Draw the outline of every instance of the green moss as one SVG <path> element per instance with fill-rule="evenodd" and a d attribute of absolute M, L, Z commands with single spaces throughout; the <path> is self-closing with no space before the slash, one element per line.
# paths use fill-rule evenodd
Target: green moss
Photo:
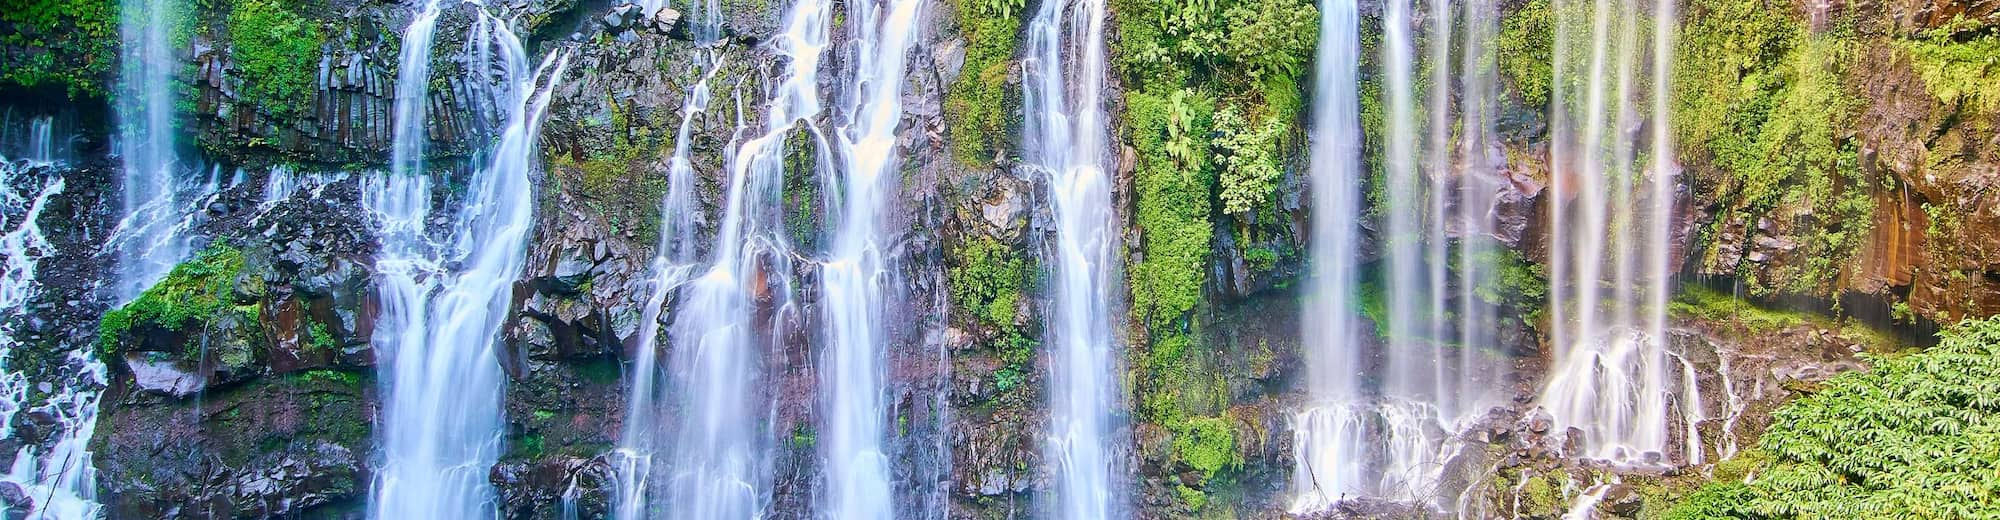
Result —
<path fill-rule="evenodd" d="M 126 305 L 109 312 L 100 320 L 96 345 L 101 355 L 111 357 L 120 354 L 128 341 L 134 341 L 132 333 L 149 328 L 168 330 L 197 330 L 218 322 L 232 313 L 255 324 L 262 308 L 253 300 L 237 297 L 236 285 L 244 267 L 244 256 L 237 249 L 218 242 L 189 260 L 174 267 L 165 278 Z M 199 349 L 199 342 L 191 342 L 190 349 Z M 197 352 L 187 352 L 190 358 Z"/>
<path fill-rule="evenodd" d="M 1738 297 L 1698 285 L 1683 285 L 1669 304 L 1669 311 L 1678 316 L 1696 318 L 1713 323 L 1737 325 L 1752 333 L 1768 333 L 1802 325 L 1817 318 L 1807 313 L 1781 311 L 1763 308 Z"/>
<path fill-rule="evenodd" d="M 308 326 L 308 348 L 324 351 L 330 351 L 339 349 L 340 345 L 326 324 L 315 321 Z"/>
<path fill-rule="evenodd" d="M 1913 67 L 1923 80 L 1927 91 L 1943 103 L 1963 106 L 1976 113 L 1991 113 L 2000 108 L 2000 33 L 1990 32 L 1979 34 L 1971 29 L 1960 31 L 1957 23 L 1946 27 L 1926 32 L 1917 38 L 1899 41 L 1898 46 L 1911 57 Z M 1962 32 L 1972 35 L 1962 39 L 1955 37 Z"/>
<path fill-rule="evenodd" d="M 1199 417 L 1185 421 L 1181 430 L 1177 432 L 1174 441 L 1175 454 L 1178 459 L 1203 475 L 1204 480 L 1215 478 L 1219 472 L 1240 466 L 1243 462 L 1237 451 L 1234 420 L 1226 417 Z"/>
<path fill-rule="evenodd" d="M 66 0 L 44 1 L 8 0 L 0 11 L 0 40 L 0 46 L 19 51 L 0 56 L 0 85 L 9 83 L 31 88 L 52 85 L 65 88 L 72 99 L 104 96 L 107 77 L 116 60 L 116 44 L 120 41 L 118 3 L 113 0 Z"/>
<path fill-rule="evenodd" d="M 1695 17 L 1684 32 L 1674 79 L 1677 93 L 1674 108 L 1684 158 L 1704 167 L 1697 170 L 1723 207 L 1715 225 L 1755 218 L 1789 219 L 1804 240 L 1798 259 L 1763 277 L 1741 272 L 1755 295 L 1769 295 L 1780 291 L 1829 296 L 1870 231 L 1875 180 L 1861 168 L 1849 125 L 1860 102 L 1843 88 L 1841 79 L 1857 45 L 1848 31 L 1838 25 L 1823 33 L 1810 33 L 1802 24 L 1756 0 L 1703 0 L 1692 5 Z"/>
<path fill-rule="evenodd" d="M 1012 332 L 1016 331 L 1016 314 L 1027 273 L 1027 263 L 1020 254 L 991 237 L 978 237 L 954 250 L 948 278 L 954 305 L 964 313 L 978 318 L 982 325 Z"/>
<path fill-rule="evenodd" d="M 1501 21 L 1501 29 L 1494 44 L 1500 72 L 1513 86 L 1527 105 L 1537 107 L 1546 106 L 1550 100 L 1555 20 L 1549 0 L 1531 0 Z"/>
<path fill-rule="evenodd" d="M 1140 156 L 1134 183 L 1137 200 L 1137 226 L 1143 234 L 1144 260 L 1130 267 L 1133 312 L 1144 322 L 1168 323 L 1181 317 L 1200 301 L 1212 233 L 1210 192 L 1213 176 L 1206 153 L 1195 140 L 1209 133 L 1215 105 L 1213 100 L 1186 89 L 1163 95 L 1147 92 L 1127 92 L 1127 134 Z"/>
<path fill-rule="evenodd" d="M 361 376 L 357 374 L 340 370 L 326 369 L 316 369 L 301 373 L 296 376 L 296 380 L 304 384 L 336 386 L 341 388 L 358 389 L 361 383 Z"/>
<path fill-rule="evenodd" d="M 1564 500 L 1561 494 L 1563 483 L 1560 479 L 1560 473 L 1541 473 L 1530 477 L 1519 487 L 1520 510 L 1515 512 L 1517 516 L 1535 517 L 1537 513 L 1561 512 Z"/>
<path fill-rule="evenodd" d="M 1008 115 L 1012 110 L 1013 102 L 1006 87 L 1007 74 L 1015 51 L 1024 3 L 1020 0 L 954 0 L 962 34 L 967 42 L 966 56 L 961 74 L 948 88 L 944 106 L 952 137 L 953 156 L 963 165 L 990 166 L 1008 137 Z"/>
<path fill-rule="evenodd" d="M 584 205 L 601 217 L 617 232 L 630 233 L 639 243 L 658 244 L 661 231 L 660 205 L 668 189 L 668 179 L 647 169 L 648 160 L 659 150 L 672 145 L 645 124 L 632 121 L 622 104 L 610 102 L 610 120 L 601 130 L 610 134 L 609 147 L 551 156 L 551 163 L 556 169 L 567 173 L 565 182 L 573 182 Z"/>
<path fill-rule="evenodd" d="M 310 114 L 324 36 L 316 22 L 305 18 L 293 10 L 297 6 L 284 4 L 288 0 L 235 0 L 227 20 L 231 57 L 245 83 L 243 90 L 244 99 L 265 108 L 271 114 L 281 117 L 299 117 Z"/>

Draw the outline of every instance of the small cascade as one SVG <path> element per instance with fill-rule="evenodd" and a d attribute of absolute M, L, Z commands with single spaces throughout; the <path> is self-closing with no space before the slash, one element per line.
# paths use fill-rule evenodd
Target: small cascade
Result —
<path fill-rule="evenodd" d="M 667 411 L 663 407 L 671 401 L 662 382 L 669 377 L 660 361 L 659 334 L 661 326 L 660 316 L 666 307 L 668 296 L 686 282 L 697 261 L 694 198 L 694 174 L 691 158 L 692 129 L 698 115 L 704 114 L 712 98 L 709 82 L 720 67 L 719 63 L 689 90 L 682 107 L 683 118 L 676 133 L 674 152 L 669 161 L 669 189 L 662 202 L 662 234 L 650 267 L 649 296 L 642 311 L 635 342 L 637 347 L 631 370 L 626 419 L 618 448 L 612 455 L 618 480 L 614 517 L 621 519 L 645 519 L 653 471 L 653 462 L 661 444 L 658 430 Z"/>
<path fill-rule="evenodd" d="M 890 411 L 885 403 L 884 362 L 888 339 L 882 314 L 893 263 L 883 222 L 899 182 L 898 127 L 902 121 L 902 92 L 909 72 L 905 65 L 915 39 L 921 0 L 850 1 L 846 25 L 853 28 L 854 69 L 847 74 L 846 102 L 838 114 L 846 121 L 832 133 L 842 182 L 838 198 L 832 199 L 829 212 L 838 226 L 832 232 L 829 256 L 819 267 L 828 339 L 821 363 L 825 442 L 820 444 L 826 465 L 824 508 L 830 518 L 859 520 L 894 518 L 890 461 L 883 448 Z"/>
<path fill-rule="evenodd" d="M 1561 520 L 1595 520 L 1598 516 L 1597 507 L 1602 501 L 1606 492 L 1611 489 L 1611 484 L 1597 484 L 1586 489 L 1563 515 Z"/>
<path fill-rule="evenodd" d="M 431 186 L 426 175 L 390 173 L 364 182 L 363 203 L 376 216 L 384 246 L 375 263 L 383 311 L 374 340 L 384 367 L 386 400 L 382 429 L 382 463 L 371 492 L 371 519 L 493 517 L 497 501 L 487 471 L 500 455 L 501 405 L 505 381 L 496 352 L 500 326 L 507 311 L 511 285 L 521 274 L 534 208 L 533 172 L 540 124 L 553 90 L 569 62 L 569 49 L 557 49 L 531 69 L 521 42 L 507 24 L 481 11 L 466 42 L 477 56 L 494 58 L 471 63 L 478 77 L 495 80 L 486 93 L 504 111 L 506 125 L 496 144 L 469 180 L 461 210 L 453 213 L 448 234 L 434 241 L 426 232 Z M 420 134 L 398 134 L 397 139 L 416 139 Z"/>
<path fill-rule="evenodd" d="M 440 13 L 439 0 L 422 0 L 422 4 L 402 36 L 394 98 L 393 140 L 391 146 L 391 173 L 404 176 L 424 174 L 423 157 L 428 140 L 426 111 L 429 99 L 430 60 L 436 23 Z"/>
<path fill-rule="evenodd" d="M 181 15 L 181 6 L 172 0 L 121 0 L 119 8 L 122 38 L 117 111 L 120 122 L 116 149 L 123 160 L 123 218 L 115 232 L 119 274 L 114 296 L 119 304 L 133 299 L 170 271 L 192 249 L 176 225 L 187 212 L 188 200 L 201 197 L 203 193 L 183 193 L 194 187 L 182 182 L 181 167 L 176 156 L 175 100 L 179 94 L 174 76 L 180 71 L 176 52 L 170 48 L 169 33 Z"/>
<path fill-rule="evenodd" d="M 786 139 L 802 126 L 808 130 L 823 108 L 818 93 L 818 70 L 830 38 L 832 3 L 822 0 L 798 0 L 785 13 L 782 34 L 772 39 L 773 51 L 787 60 L 769 96 L 763 124 L 753 129 L 739 124 L 738 141 L 725 159 L 728 175 L 725 208 L 706 269 L 687 283 L 672 326 L 674 389 L 681 402 L 665 506 L 668 518 L 754 518 L 762 515 L 771 493 L 767 397 L 759 383 L 762 377 L 760 337 L 772 331 L 756 316 L 757 296 L 764 293 L 769 276 L 786 277 L 791 268 L 783 262 L 792 255 L 764 204 L 775 201 L 785 173 Z"/>
<path fill-rule="evenodd" d="M 1120 408 L 1118 350 L 1111 326 L 1117 280 L 1114 251 L 1118 240 L 1106 154 L 1109 126 L 1102 105 L 1106 68 L 1104 42 L 1105 5 L 1101 0 L 1043 1 L 1028 26 L 1025 74 L 1024 166 L 1047 175 L 1056 229 L 1053 238 L 1052 321 L 1048 329 L 1051 430 L 1047 452 L 1056 465 L 1057 491 L 1056 518 L 1099 519 L 1119 517 L 1125 508 L 1123 487 L 1112 479 L 1120 472 L 1113 455 L 1114 412 Z"/>
<path fill-rule="evenodd" d="M 1360 491 L 1365 471 L 1359 463 L 1370 446 L 1357 408 L 1363 396 L 1360 380 L 1365 371 L 1360 368 L 1362 339 L 1353 313 L 1361 213 L 1360 128 L 1357 86 L 1359 59 L 1359 17 L 1355 0 L 1320 0 L 1321 19 L 1315 67 L 1310 133 L 1311 245 L 1312 260 L 1302 337 L 1307 339 L 1305 351 L 1308 403 L 1292 416 L 1295 456 L 1290 510 L 1295 513 L 1319 512 Z"/>
<path fill-rule="evenodd" d="M 41 292 L 37 263 L 55 252 L 39 224 L 48 200 L 65 189 L 64 179 L 48 170 L 55 152 L 45 119 L 37 119 L 26 159 L 12 161 L 0 156 L 0 257 L 0 326 L 0 439 L 15 437 L 16 416 L 25 411 L 53 418 L 52 436 L 40 444 L 26 442 L 14 456 L 12 465 L 0 480 L 17 486 L 35 501 L 31 507 L 11 512 L 27 520 L 84 520 L 98 517 L 102 508 L 96 501 L 95 469 L 88 445 L 96 427 L 101 390 L 108 380 L 105 365 L 98 361 L 92 348 L 83 348 L 70 352 L 59 367 L 50 367 L 44 381 L 32 381 L 29 374 L 12 364 L 16 349 L 25 346 L 21 321 L 31 319 L 31 307 Z M 30 386 L 45 385 L 38 403 L 30 402 Z"/>
<path fill-rule="evenodd" d="M 293 167 L 281 164 L 273 166 L 267 174 L 266 181 L 259 206 L 260 210 L 267 211 L 284 201 L 303 191 L 313 198 L 320 197 L 326 188 L 350 177 L 347 171 L 298 173 Z M 239 178 L 244 174 L 239 168 L 236 173 Z"/>
<path fill-rule="evenodd" d="M 1651 13 L 1642 13 L 1639 0 L 1596 0 L 1589 5 L 1559 2 L 1552 97 L 1550 278 L 1551 310 L 1556 357 L 1539 402 L 1555 420 L 1556 432 L 1576 427 L 1584 433 L 1580 456 L 1623 462 L 1697 463 L 1704 455 L 1694 423 L 1703 419 L 1691 366 L 1666 349 L 1665 314 L 1672 268 L 1669 260 L 1676 170 L 1670 136 L 1667 110 L 1674 18 L 1671 0 L 1656 2 Z M 1680 458 L 1668 457 L 1674 437 L 1680 437 Z M 1635 76 L 1650 62 L 1650 79 L 1643 82 Z M 1588 14 L 1589 22 L 1566 19 Z M 1651 46 L 1640 43 L 1649 32 Z M 1588 34 L 1572 34 L 1587 26 Z"/>

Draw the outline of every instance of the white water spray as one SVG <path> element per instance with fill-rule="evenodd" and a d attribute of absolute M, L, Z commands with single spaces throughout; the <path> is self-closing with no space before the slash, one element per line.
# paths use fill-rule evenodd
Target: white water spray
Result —
<path fill-rule="evenodd" d="M 520 276 L 533 220 L 534 190 L 529 178 L 535 165 L 540 121 L 570 57 L 567 49 L 557 50 L 531 70 L 520 41 L 505 23 L 481 12 L 467 42 L 498 62 L 475 63 L 480 77 L 497 79 L 487 93 L 505 113 L 507 124 L 496 145 L 470 179 L 462 210 L 456 212 L 448 236 L 434 243 L 425 232 L 430 196 L 429 178 L 420 174 L 393 174 L 364 183 L 363 202 L 378 220 L 384 248 L 375 262 L 384 315 L 374 339 L 387 374 L 381 467 L 371 492 L 370 517 L 375 519 L 492 517 L 497 501 L 487 473 L 500 454 L 504 381 L 497 355 L 499 329 L 509 308 L 512 282 Z M 397 139 L 419 138 L 420 134 L 398 134 Z"/>
<path fill-rule="evenodd" d="M 1053 319 L 1049 328 L 1051 429 L 1047 453 L 1057 466 L 1056 517 L 1070 519 L 1101 519 L 1118 517 L 1124 509 L 1122 487 L 1112 481 L 1118 470 L 1112 457 L 1113 411 L 1119 408 L 1116 353 L 1111 325 L 1116 283 L 1113 249 L 1117 241 L 1105 155 L 1109 130 L 1102 104 L 1106 65 L 1103 35 L 1106 8 L 1101 0 L 1053 1 L 1043 1 L 1027 28 L 1025 109 L 1026 167 L 1048 175 L 1056 227 L 1054 236 Z"/>
<path fill-rule="evenodd" d="M 898 177 L 897 128 L 902 120 L 902 88 L 909 73 L 905 64 L 916 34 L 920 0 L 851 1 L 847 24 L 854 29 L 855 63 L 846 92 L 851 105 L 842 108 L 847 122 L 833 133 L 845 183 L 830 212 L 837 220 L 829 257 L 821 266 L 822 300 L 830 341 L 821 362 L 826 426 L 822 454 L 827 463 L 825 510 L 834 519 L 886 519 L 894 517 L 889 459 L 883 450 L 888 410 L 883 389 L 884 351 L 888 340 L 881 315 L 891 264 L 883 223 Z"/>
<path fill-rule="evenodd" d="M 1557 20 L 1557 48 L 1552 106 L 1552 165 L 1551 304 L 1557 355 L 1539 402 L 1554 417 L 1558 432 L 1573 427 L 1583 431 L 1582 456 L 1625 462 L 1643 462 L 1652 454 L 1667 454 L 1672 436 L 1682 435 L 1680 464 L 1702 460 L 1703 450 L 1693 425 L 1704 418 L 1691 366 L 1668 352 L 1665 313 L 1672 269 L 1669 264 L 1675 167 L 1666 108 L 1674 15 L 1671 0 L 1655 3 L 1650 57 L 1639 41 L 1641 15 L 1637 0 L 1597 0 L 1589 8 L 1588 63 L 1572 63 L 1567 51 L 1574 38 L 1569 20 Z M 1650 118 L 1649 168 L 1636 155 L 1641 118 Z M 1584 102 L 1579 108 L 1564 83 L 1584 74 Z M 1649 89 L 1642 89 L 1634 75 L 1643 60 L 1651 59 Z M 1563 15 L 1584 12 L 1584 6 L 1563 4 L 1556 11 Z M 1576 118 L 1583 120 L 1581 136 L 1574 133 Z"/>
<path fill-rule="evenodd" d="M 1361 190 L 1359 100 L 1356 89 L 1359 60 L 1359 19 L 1355 0 L 1320 0 L 1319 9 L 1322 17 L 1316 59 L 1309 162 L 1312 199 L 1312 254 L 1310 294 L 1303 320 L 1310 402 L 1292 417 L 1295 447 L 1292 513 L 1321 511 L 1362 490 L 1363 468 L 1358 462 L 1367 451 L 1367 435 L 1356 407 L 1361 405 L 1361 339 L 1353 313 Z"/>

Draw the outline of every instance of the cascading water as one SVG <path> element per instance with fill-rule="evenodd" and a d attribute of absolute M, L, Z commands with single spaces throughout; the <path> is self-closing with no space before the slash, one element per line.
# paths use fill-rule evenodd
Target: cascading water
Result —
<path fill-rule="evenodd" d="M 1292 417 L 1295 438 L 1292 513 L 1320 511 L 1359 491 L 1363 475 L 1359 461 L 1368 446 L 1358 414 L 1353 411 L 1361 398 L 1361 339 L 1351 311 L 1355 286 L 1360 207 L 1360 146 L 1359 99 L 1356 91 L 1359 51 L 1357 6 L 1354 0 L 1320 0 L 1321 19 L 1314 79 L 1309 162 L 1312 203 L 1312 257 L 1309 300 L 1303 320 L 1310 402 Z"/>
<path fill-rule="evenodd" d="M 120 120 L 118 151 L 123 161 L 123 218 L 114 232 L 119 273 L 115 294 L 118 303 L 129 302 L 171 270 L 192 249 L 183 235 L 182 216 L 191 212 L 183 202 L 201 198 L 204 193 L 178 193 L 194 186 L 183 186 L 176 151 L 174 104 L 178 91 L 174 75 L 179 71 L 178 54 L 169 46 L 169 34 L 180 14 L 181 7 L 174 0 L 122 0 L 120 4 L 122 51 L 117 109 Z"/>
<path fill-rule="evenodd" d="M 50 438 L 42 443 L 25 443 L 14 456 L 12 465 L 0 480 L 18 486 L 23 494 L 33 499 L 32 504 L 12 512 L 27 520 L 80 520 L 98 517 L 101 507 L 96 500 L 95 470 L 88 444 L 95 431 L 101 390 L 107 379 L 106 367 L 96 359 L 94 349 L 80 348 L 67 354 L 59 366 L 48 367 L 40 404 L 29 403 L 31 375 L 13 364 L 15 349 L 25 346 L 21 321 L 30 319 L 32 305 L 41 292 L 37 263 L 55 252 L 40 227 L 40 217 L 50 198 L 64 191 L 65 179 L 48 169 L 57 165 L 50 160 L 58 155 L 46 118 L 35 120 L 26 159 L 15 161 L 0 156 L 0 260 L 0 440 L 14 437 L 15 416 L 29 410 L 53 420 Z"/>
<path fill-rule="evenodd" d="M 396 174 L 370 179 L 364 186 L 363 201 L 380 223 L 383 249 L 376 263 L 383 312 L 374 341 L 383 357 L 387 396 L 382 431 L 382 465 L 372 489 L 370 516 L 378 519 L 491 517 L 497 502 L 487 472 L 499 456 L 504 378 L 496 353 L 499 329 L 509 306 L 510 287 L 521 272 L 534 209 L 532 173 L 541 118 L 569 61 L 568 49 L 556 50 L 531 70 L 524 48 L 507 24 L 481 12 L 467 41 L 481 59 L 471 64 L 478 78 L 497 80 L 488 87 L 492 103 L 504 111 L 506 124 L 495 147 L 472 176 L 462 205 L 443 240 L 433 243 L 425 233 L 430 197 L 429 179 L 421 174 Z M 396 139 L 421 139 L 422 133 L 398 133 Z"/>
<path fill-rule="evenodd" d="M 724 214 L 716 234 L 709 267 L 686 287 L 672 330 L 677 395 L 683 399 L 667 500 L 670 518 L 753 518 L 761 516 L 769 497 L 771 472 L 766 454 L 766 402 L 758 384 L 761 373 L 755 300 L 769 275 L 784 276 L 789 267 L 775 264 L 790 256 L 787 246 L 762 225 L 760 203 L 772 199 L 783 179 L 787 137 L 801 125 L 807 125 L 823 110 L 817 91 L 819 66 L 829 40 L 832 4 L 823 0 L 798 0 L 784 16 L 783 32 L 772 39 L 773 51 L 787 59 L 780 80 L 770 93 L 765 124 L 753 135 L 745 135 L 725 160 L 729 173 Z"/>
<path fill-rule="evenodd" d="M 670 402 L 661 383 L 667 376 L 659 362 L 660 315 L 664 310 L 669 295 L 685 281 L 696 261 L 693 193 L 694 173 L 690 155 L 693 124 L 711 100 L 710 79 L 719 65 L 691 88 L 683 104 L 683 118 L 676 133 L 675 150 L 669 161 L 669 189 L 662 202 L 662 227 L 661 240 L 651 266 L 650 292 L 642 313 L 636 338 L 637 351 L 632 367 L 625 428 L 614 456 L 618 480 L 614 517 L 621 519 L 646 518 L 654 458 L 658 453 L 658 427 L 664 404 Z"/>
<path fill-rule="evenodd" d="M 1057 518 L 1100 519 L 1117 517 L 1123 509 L 1122 487 L 1112 481 L 1117 469 L 1111 453 L 1113 412 L 1119 408 L 1118 368 L 1111 322 L 1116 277 L 1113 251 L 1117 237 L 1105 156 L 1109 130 L 1102 103 L 1106 62 L 1103 35 L 1105 7 L 1101 0 L 1078 0 L 1072 4 L 1054 0 L 1042 2 L 1027 29 L 1025 108 L 1026 167 L 1047 174 L 1056 225 L 1054 237 L 1053 322 L 1046 333 L 1054 348 L 1049 360 L 1051 425 L 1048 453 L 1057 466 Z"/>
<path fill-rule="evenodd" d="M 883 365 L 886 336 L 881 313 L 891 261 L 883 225 L 899 166 L 896 131 L 902 119 L 902 87 L 907 81 L 906 58 L 914 42 L 921 0 L 850 1 L 846 26 L 853 27 L 854 65 L 845 90 L 849 105 L 841 108 L 846 122 L 832 134 L 845 183 L 830 212 L 838 221 L 827 260 L 820 266 L 829 342 L 821 361 L 826 426 L 822 454 L 826 461 L 827 495 L 823 501 L 830 519 L 886 519 L 894 517 L 889 460 L 882 447 L 888 410 L 884 403 Z"/>
<path fill-rule="evenodd" d="M 1454 505 L 1435 501 L 1444 463 L 1460 447 L 1454 435 L 1503 397 L 1509 363 L 1494 351 L 1491 331 L 1500 326 L 1491 305 L 1474 292 L 1492 277 L 1480 267 L 1490 253 L 1494 202 L 1501 187 L 1492 172 L 1499 150 L 1492 128 L 1494 70 L 1487 49 L 1493 37 L 1494 9 L 1489 1 L 1429 3 L 1427 127 L 1417 123 L 1412 65 L 1416 53 L 1412 28 L 1419 22 L 1409 0 L 1391 0 L 1383 10 L 1382 77 L 1386 129 L 1384 137 L 1384 260 L 1386 314 L 1380 355 L 1364 355 L 1366 344 L 1355 334 L 1347 298 L 1354 289 L 1354 221 L 1360 217 L 1351 192 L 1361 183 L 1352 168 L 1314 160 L 1315 216 L 1334 220 L 1315 222 L 1313 304 L 1305 337 L 1338 345 L 1315 349 L 1313 386 L 1316 403 L 1294 418 L 1298 444 L 1294 512 L 1321 511 L 1346 498 L 1370 497 L 1421 501 L 1440 508 Z M 1352 6 L 1322 9 L 1321 65 L 1352 69 L 1344 57 L 1328 58 L 1330 52 L 1351 53 L 1353 35 L 1328 32 L 1346 29 Z M 1353 75 L 1330 78 L 1323 67 L 1314 110 L 1351 110 L 1352 88 Z M 1334 151 L 1318 148 L 1337 139 L 1348 155 L 1358 146 L 1354 137 L 1328 135 L 1327 124 L 1316 120 L 1314 157 Z M 1379 380 L 1365 375 L 1376 362 L 1383 367 Z"/>
<path fill-rule="evenodd" d="M 1596 0 L 1590 7 L 1559 1 L 1552 109 L 1552 163 L 1551 304 L 1557 356 L 1539 402 L 1551 414 L 1559 431 L 1573 427 L 1583 431 L 1582 455 L 1622 462 L 1643 462 L 1652 454 L 1666 454 L 1675 434 L 1682 435 L 1684 462 L 1699 462 L 1703 452 L 1692 426 L 1702 417 L 1691 365 L 1666 349 L 1665 313 L 1671 270 L 1668 259 L 1675 172 L 1665 100 L 1672 46 L 1673 4 L 1663 0 L 1654 6 L 1650 57 L 1639 41 L 1642 17 L 1637 0 Z M 1566 18 L 1589 13 L 1588 54 L 1569 56 L 1579 23 Z M 1649 116 L 1650 150 L 1643 162 L 1637 155 L 1640 120 Z M 1651 58 L 1651 79 L 1645 91 L 1634 76 L 1642 61 Z M 1576 94 L 1564 85 L 1584 85 L 1582 106 L 1574 105 Z"/>

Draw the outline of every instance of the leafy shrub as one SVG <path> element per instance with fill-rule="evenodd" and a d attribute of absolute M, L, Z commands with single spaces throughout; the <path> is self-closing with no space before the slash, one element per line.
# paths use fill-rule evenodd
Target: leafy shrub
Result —
<path fill-rule="evenodd" d="M 1963 322 L 1941 334 L 1941 344 L 1919 354 L 1893 358 L 1871 357 L 1873 370 L 1840 375 L 1828 381 L 1821 392 L 1781 408 L 1758 445 L 1774 458 L 1766 471 L 1753 477 L 1748 487 L 1753 497 L 1719 483 L 1704 490 L 1674 511 L 1688 511 L 1681 518 L 2000 518 L 2000 413 L 2000 319 Z"/>
<path fill-rule="evenodd" d="M 1531 0 L 1501 21 L 1501 29 L 1494 43 L 1500 72 L 1510 81 L 1527 105 L 1538 107 L 1547 105 L 1550 100 L 1555 21 L 1549 0 Z"/>
<path fill-rule="evenodd" d="M 318 25 L 279 3 L 285 0 L 236 0 L 228 17 L 231 57 L 245 82 L 244 99 L 259 105 L 275 116 L 292 117 L 307 115 L 315 92 L 315 84 L 324 37 Z"/>
<path fill-rule="evenodd" d="M 0 57 L 0 82 L 30 87 L 52 84 L 65 86 L 72 98 L 104 95 L 103 84 L 116 60 L 116 45 L 120 41 L 118 3 L 114 0 L 57 0 L 53 1 L 9 1 L 0 7 L 0 27 L 10 28 L 12 32 L 0 32 L 0 45 L 14 51 Z"/>

